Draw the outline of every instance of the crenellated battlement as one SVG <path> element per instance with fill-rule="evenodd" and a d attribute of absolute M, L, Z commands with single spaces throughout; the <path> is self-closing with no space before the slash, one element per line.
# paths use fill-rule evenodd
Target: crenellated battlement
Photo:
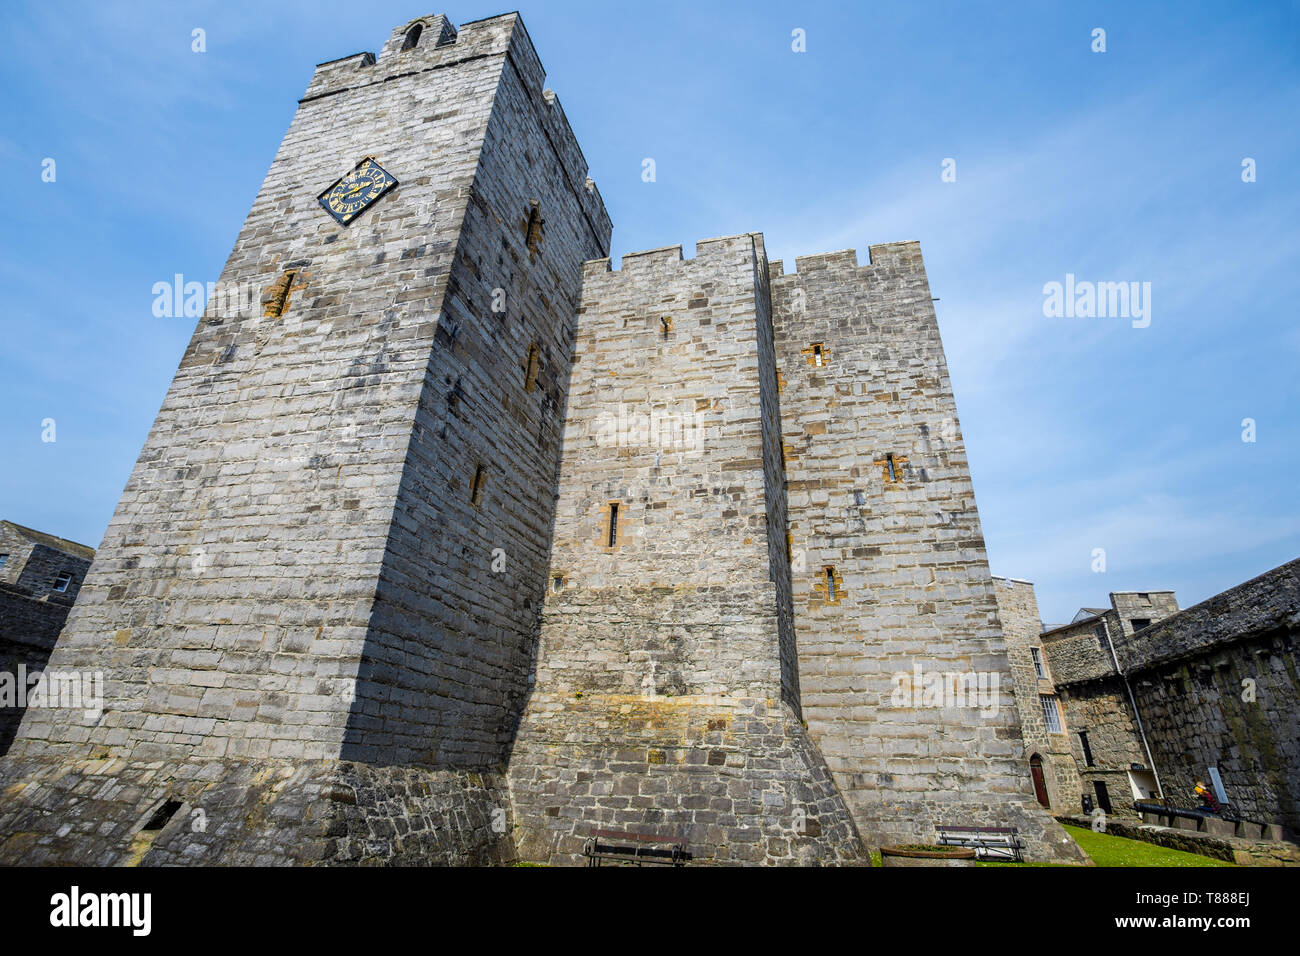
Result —
<path fill-rule="evenodd" d="M 298 108 L 334 101 L 337 96 L 374 95 L 372 88 L 404 78 L 430 74 L 430 80 L 444 70 L 481 69 L 484 61 L 498 56 L 503 62 L 496 69 L 513 72 L 535 117 L 595 235 L 609 236 L 613 227 L 600 192 L 588 175 L 588 164 L 558 97 L 545 87 L 547 73 L 519 14 L 509 13 L 461 24 L 459 31 L 444 14 L 416 18 L 393 30 L 377 57 L 370 53 L 358 53 L 319 63 Z M 412 122 L 429 122 L 429 117 L 412 115 Z"/>
<path fill-rule="evenodd" d="M 674 245 L 625 254 L 620 261 L 619 272 L 628 275 L 650 272 L 672 267 L 688 261 L 683 254 L 683 248 L 681 244 Z"/>
<path fill-rule="evenodd" d="M 510 30 L 476 29 L 477 24 L 465 24 L 459 33 L 445 15 L 432 15 L 415 19 L 394 29 L 377 58 L 373 52 L 363 52 L 319 64 L 299 104 L 388 80 L 402 74 L 449 67 L 469 59 L 507 52 Z M 479 24 L 506 19 L 499 17 Z"/>
<path fill-rule="evenodd" d="M 407 63 L 414 63 L 426 58 L 439 49 L 457 41 L 458 31 L 445 14 L 419 17 L 395 29 L 381 51 L 380 59 L 386 61 L 391 57 L 401 55 L 405 57 Z"/>
<path fill-rule="evenodd" d="M 785 274 L 783 260 L 773 260 L 768 264 L 772 281 L 780 279 L 797 284 L 797 277 L 817 273 L 825 277 L 841 276 L 846 279 L 867 275 L 881 275 L 892 272 L 913 272 L 924 269 L 919 242 L 910 240 L 869 246 L 867 263 L 859 264 L 858 250 L 848 249 L 819 254 L 796 257 L 796 272 Z"/>
<path fill-rule="evenodd" d="M 608 237 L 612 229 L 612 222 L 596 184 L 588 175 L 588 165 L 557 95 L 551 89 L 544 89 L 541 94 L 542 108 L 540 114 L 547 136 L 555 149 L 562 167 L 570 177 L 573 191 L 598 234 Z"/>
<path fill-rule="evenodd" d="M 714 265 L 731 257 L 739 256 L 748 261 L 755 257 L 765 263 L 770 283 L 786 287 L 797 286 L 809 277 L 816 276 L 823 280 L 859 282 L 903 274 L 922 273 L 924 268 L 919 242 L 911 240 L 869 245 L 867 262 L 860 264 L 857 250 L 849 249 L 796 257 L 796 272 L 785 273 L 783 260 L 766 260 L 763 234 L 755 232 L 699 240 L 696 244 L 696 255 L 685 257 L 681 243 L 623 254 L 617 269 L 610 257 L 584 262 L 584 278 L 591 280 L 607 275 L 643 276 L 704 264 Z"/>
<path fill-rule="evenodd" d="M 368 51 L 319 64 L 300 104 L 360 87 L 387 81 L 402 75 L 451 67 L 459 63 L 491 56 L 509 55 L 528 86 L 540 94 L 544 75 L 539 58 L 518 14 L 512 13 L 461 24 L 459 31 L 444 14 L 420 17 L 394 29 L 377 57 Z"/>
<path fill-rule="evenodd" d="M 712 268 L 725 264 L 737 265 L 743 262 L 765 261 L 763 237 L 761 233 L 746 233 L 700 240 L 696 244 L 695 257 L 684 257 L 682 244 L 677 244 L 623 254 L 618 270 L 613 270 L 611 258 L 592 260 L 584 263 L 584 277 L 590 279 L 606 274 L 637 277 L 679 268 L 706 266 Z"/>
<path fill-rule="evenodd" d="M 405 77 L 451 69 L 493 57 L 505 58 L 505 69 L 514 71 L 576 198 L 596 235 L 608 236 L 613 226 L 599 191 L 588 173 L 588 164 L 556 93 L 545 87 L 545 70 L 521 18 L 516 12 L 461 24 L 459 31 L 444 14 L 419 17 L 394 29 L 378 56 L 365 51 L 318 65 L 299 108 Z M 427 119 L 421 115 L 412 119 L 422 122 Z"/>
<path fill-rule="evenodd" d="M 849 274 L 860 269 L 857 251 L 853 249 L 849 249 L 796 257 L 796 273 L 806 273 L 814 271 L 823 271 Z"/>

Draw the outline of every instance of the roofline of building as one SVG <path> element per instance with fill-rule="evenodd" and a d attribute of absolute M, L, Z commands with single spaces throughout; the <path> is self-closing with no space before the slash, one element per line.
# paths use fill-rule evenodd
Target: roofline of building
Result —
<path fill-rule="evenodd" d="M 77 557 L 93 560 L 95 553 L 95 549 L 83 544 L 23 526 L 8 520 L 0 520 L 0 524 L 7 525 L 22 536 L 27 538 L 31 541 Z"/>
<path fill-rule="evenodd" d="M 1068 623 L 1063 625 L 1059 625 L 1051 629 L 1040 632 L 1039 637 L 1041 638 L 1064 630 L 1093 622 L 1102 617 L 1104 613 L 1108 613 L 1109 609 L 1099 614 L 1095 614 L 1081 620 Z"/>

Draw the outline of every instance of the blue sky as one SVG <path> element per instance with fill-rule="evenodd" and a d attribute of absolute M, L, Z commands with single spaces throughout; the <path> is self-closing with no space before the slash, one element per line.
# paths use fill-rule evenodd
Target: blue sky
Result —
<path fill-rule="evenodd" d="M 880 243 L 917 238 L 926 257 L 994 573 L 1034 580 L 1045 621 L 1065 622 L 1079 605 L 1105 604 L 1107 591 L 1175 588 L 1184 607 L 1300 555 L 1298 386 L 1300 273 L 1300 4 L 868 3 L 547 2 L 520 9 L 614 219 L 614 254 L 751 230 L 763 231 L 773 259 Z M 458 23 L 507 11 L 500 4 L 456 0 L 365 3 L 11 3 L 6 55 L 0 62 L 0 166 L 6 179 L 7 228 L 1 230 L 0 516 L 97 546 L 194 327 L 193 319 L 154 318 L 152 285 L 175 275 L 215 282 L 316 62 L 380 47 L 393 27 L 421 13 L 445 12 Z M 1082 280 L 1151 282 L 1151 326 L 1138 330 L 1124 318 L 1045 318 L 1042 286 L 1070 272 Z M 192 29 L 206 30 L 207 53 L 191 52 Z M 1257 182 L 1242 183 L 1242 158 L 1256 160 Z M 656 159 L 657 182 L 641 181 L 643 158 Z M 1106 572 L 1091 571 L 1093 548 L 1106 549 Z M 956 160 L 956 182 L 941 182 L 943 159 Z M 1242 419 L 1256 420 L 1256 442 L 1242 442 Z M 1106 53 L 1091 52 L 1096 27 L 1106 29 Z M 793 29 L 806 31 L 806 53 L 791 51 Z M 56 182 L 40 179 L 45 157 L 56 160 Z M 44 419 L 56 420 L 56 442 L 41 441 Z"/>

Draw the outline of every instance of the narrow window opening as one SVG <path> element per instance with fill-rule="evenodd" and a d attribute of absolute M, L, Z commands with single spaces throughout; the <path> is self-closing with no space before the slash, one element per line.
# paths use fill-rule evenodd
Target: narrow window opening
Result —
<path fill-rule="evenodd" d="M 836 601 L 837 595 L 835 577 L 835 572 L 833 567 L 826 567 L 825 571 L 828 599 L 830 601 Z"/>
<path fill-rule="evenodd" d="M 61 572 L 56 578 L 53 587 L 54 591 L 62 593 L 66 592 L 72 581 L 72 574 L 65 572 Z"/>
<path fill-rule="evenodd" d="M 900 484 L 903 479 L 903 464 L 909 460 L 904 456 L 896 456 L 892 453 L 887 453 L 883 458 L 875 460 L 874 464 L 881 468 L 883 481 L 887 484 Z"/>
<path fill-rule="evenodd" d="M 1150 625 L 1152 620 L 1144 618 L 1137 618 L 1135 619 L 1131 619 L 1130 623 L 1134 631 L 1140 630 Z"/>
<path fill-rule="evenodd" d="M 558 593 L 563 589 L 563 576 L 557 575 L 552 578 L 552 591 Z"/>
<path fill-rule="evenodd" d="M 536 344 L 530 345 L 527 361 L 525 380 L 525 387 L 526 391 L 531 392 L 535 389 L 538 376 L 540 370 L 541 362 L 538 348 Z"/>
<path fill-rule="evenodd" d="M 530 253 L 537 253 L 542 236 L 545 222 L 540 216 L 540 204 L 538 200 L 531 200 L 530 208 L 525 230 L 526 243 Z"/>
<path fill-rule="evenodd" d="M 1094 766 L 1094 760 L 1090 746 L 1087 731 L 1082 731 L 1078 734 L 1086 766 Z"/>
<path fill-rule="evenodd" d="M 1144 603 L 1150 603 L 1149 593 L 1139 593 L 1138 596 L 1139 600 Z"/>
<path fill-rule="evenodd" d="M 265 300 L 264 317 L 280 318 L 288 307 L 290 294 L 296 275 L 296 270 L 285 271 L 281 278 L 271 287 L 269 295 Z"/>
<path fill-rule="evenodd" d="M 167 800 L 158 808 L 141 829 L 145 831 L 156 831 L 161 830 L 182 806 L 182 802 L 177 800 Z"/>
<path fill-rule="evenodd" d="M 423 28 L 422 24 L 415 24 L 407 31 L 404 42 L 402 47 L 402 51 L 410 50 L 416 46 L 420 40 Z"/>
<path fill-rule="evenodd" d="M 819 368 L 829 364 L 829 352 L 823 342 L 815 342 L 800 351 L 806 358 L 808 365 Z"/>
<path fill-rule="evenodd" d="M 1099 647 L 1104 650 L 1106 647 L 1106 640 L 1107 636 L 1104 624 L 1097 624 L 1094 629 L 1094 633 L 1097 639 Z"/>
<path fill-rule="evenodd" d="M 615 547 L 617 540 L 618 521 L 619 503 L 611 503 L 609 507 L 609 518 L 607 538 L 607 547 Z"/>
<path fill-rule="evenodd" d="M 471 492 L 470 499 L 472 505 L 477 506 L 481 504 L 483 494 L 486 482 L 486 473 L 483 465 L 477 465 L 475 473 L 471 485 Z"/>
<path fill-rule="evenodd" d="M 1040 703 L 1048 732 L 1060 733 L 1062 729 L 1056 696 L 1051 695 L 1040 695 Z"/>
<path fill-rule="evenodd" d="M 666 316 L 661 318 L 662 334 L 662 338 L 665 340 L 669 339 L 670 334 L 672 330 L 673 325 L 671 317 Z"/>
<path fill-rule="evenodd" d="M 1035 647 L 1031 649 L 1031 654 L 1036 674 L 1039 679 L 1046 679 L 1047 676 L 1040 649 Z"/>

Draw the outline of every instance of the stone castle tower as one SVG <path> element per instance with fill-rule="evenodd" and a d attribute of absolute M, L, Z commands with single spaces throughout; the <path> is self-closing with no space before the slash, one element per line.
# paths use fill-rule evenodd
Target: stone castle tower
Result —
<path fill-rule="evenodd" d="M 704 862 L 859 863 L 879 840 L 933 840 L 935 823 L 1018 825 L 1034 857 L 1078 858 L 1076 848 L 1034 803 L 978 517 L 919 246 L 910 242 L 802 259 L 787 277 L 756 233 L 703 241 L 690 261 L 675 246 L 608 261 L 611 222 L 518 15 L 453 26 L 440 15 L 397 28 L 378 57 L 363 53 L 318 66 L 222 273 L 220 286 L 257 288 L 253 311 L 208 303 L 48 666 L 104 673 L 105 711 L 93 724 L 71 709 L 29 709 L 0 771 L 0 862 L 187 863 L 574 861 L 592 828 L 620 828 L 684 838 Z M 1001 681 L 1002 705 L 946 699 L 923 702 L 919 675 L 943 672 Z"/>

